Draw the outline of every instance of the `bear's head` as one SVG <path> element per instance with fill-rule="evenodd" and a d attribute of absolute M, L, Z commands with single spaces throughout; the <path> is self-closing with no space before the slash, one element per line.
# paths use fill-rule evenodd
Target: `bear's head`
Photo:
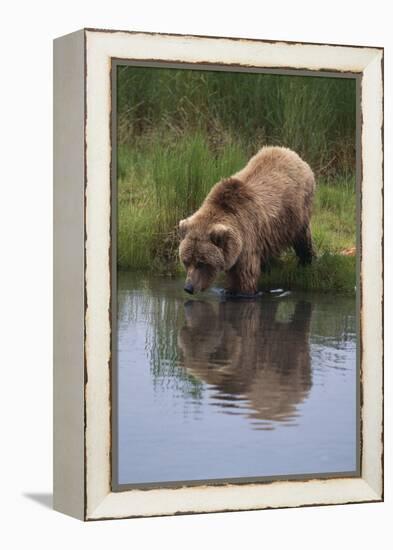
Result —
<path fill-rule="evenodd" d="M 207 224 L 192 216 L 193 217 L 180 221 L 179 226 L 180 243 L 179 252 L 180 258 L 187 272 L 187 276 L 184 289 L 188 293 L 193 294 L 197 292 L 206 290 L 213 282 L 220 272 L 229 270 L 236 262 L 240 254 L 242 246 L 242 241 L 237 231 L 229 225 L 222 223 Z"/>

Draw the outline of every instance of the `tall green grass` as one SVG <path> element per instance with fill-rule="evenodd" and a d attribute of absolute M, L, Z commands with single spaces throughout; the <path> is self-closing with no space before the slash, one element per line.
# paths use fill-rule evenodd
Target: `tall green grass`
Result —
<path fill-rule="evenodd" d="M 120 67 L 118 77 L 118 262 L 120 269 L 147 270 L 172 275 L 179 272 L 177 227 L 179 220 L 190 215 L 198 208 L 214 183 L 240 169 L 263 144 L 277 144 L 294 148 L 312 167 L 318 179 L 312 224 L 314 239 L 319 258 L 310 268 L 299 269 L 292 253 L 286 254 L 263 275 L 266 284 L 311 289 L 352 291 L 355 283 L 355 259 L 339 255 L 341 250 L 355 245 L 355 81 L 350 79 L 286 76 L 185 70 Z"/>
<path fill-rule="evenodd" d="M 130 149 L 125 146 L 119 149 L 118 210 L 118 264 L 121 269 L 146 270 L 171 275 L 181 271 L 178 259 L 178 245 L 177 228 L 179 220 L 193 213 L 200 205 L 207 193 L 215 182 L 239 169 L 247 161 L 247 155 L 238 144 L 230 144 L 214 154 L 201 134 L 185 136 L 182 141 L 162 146 L 158 140 L 151 149 Z M 312 222 L 313 237 L 319 258 L 312 268 L 299 269 L 295 258 L 289 254 L 268 273 L 263 276 L 268 283 L 300 288 L 321 289 L 335 288 L 341 290 L 354 288 L 355 259 L 338 256 L 342 250 L 355 245 L 355 230 L 356 214 L 354 177 L 341 177 L 334 180 L 318 178 Z"/>
<path fill-rule="evenodd" d="M 149 142 L 134 149 L 127 146 L 118 147 L 118 265 L 124 269 L 158 269 L 162 272 L 173 272 L 178 269 L 177 250 L 178 245 L 177 228 L 179 220 L 190 215 L 198 208 L 214 183 L 236 171 L 247 161 L 247 155 L 238 143 L 229 143 L 216 152 L 211 150 L 207 141 L 201 132 L 184 136 L 180 141 L 162 144 L 159 136 L 149 136 Z"/>
<path fill-rule="evenodd" d="M 118 75 L 118 103 L 119 143 L 134 145 L 136 140 L 158 130 L 162 140 L 181 139 L 185 133 L 200 131 L 209 137 L 209 144 L 213 149 L 229 138 L 241 141 L 249 157 L 259 146 L 265 143 L 283 145 L 294 149 L 311 164 L 317 175 L 335 175 L 344 171 L 353 172 L 355 153 L 356 100 L 356 84 L 355 79 L 294 76 L 227 72 L 133 67 L 120 67 Z"/>

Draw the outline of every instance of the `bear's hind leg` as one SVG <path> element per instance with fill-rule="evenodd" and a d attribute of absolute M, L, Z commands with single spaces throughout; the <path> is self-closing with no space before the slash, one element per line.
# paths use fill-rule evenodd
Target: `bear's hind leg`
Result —
<path fill-rule="evenodd" d="M 299 263 L 304 266 L 305 265 L 311 264 L 312 260 L 316 256 L 312 241 L 310 226 L 308 224 L 300 231 L 293 243 L 293 247 L 295 252 L 299 259 Z"/>

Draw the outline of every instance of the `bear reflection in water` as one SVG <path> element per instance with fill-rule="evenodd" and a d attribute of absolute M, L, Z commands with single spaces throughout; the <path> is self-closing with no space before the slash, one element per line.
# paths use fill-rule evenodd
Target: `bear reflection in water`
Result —
<path fill-rule="evenodd" d="M 252 420 L 256 429 L 273 429 L 273 422 L 281 422 L 292 425 L 296 422 L 297 406 L 307 398 L 312 383 L 310 361 L 309 336 L 312 307 L 310 302 L 298 301 L 288 320 L 279 320 L 278 310 L 280 299 L 269 300 L 208 302 L 200 301 L 190 301 L 185 304 L 185 323 L 178 334 L 178 344 L 181 351 L 181 364 L 189 373 L 213 388 L 212 402 L 228 413 L 242 413 Z"/>

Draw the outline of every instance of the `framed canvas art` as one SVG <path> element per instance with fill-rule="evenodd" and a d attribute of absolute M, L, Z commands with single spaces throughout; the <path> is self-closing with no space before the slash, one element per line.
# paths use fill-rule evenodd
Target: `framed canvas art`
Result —
<path fill-rule="evenodd" d="M 54 508 L 83 520 L 107 519 L 381 501 L 383 489 L 383 48 L 83 29 L 54 41 Z"/>

